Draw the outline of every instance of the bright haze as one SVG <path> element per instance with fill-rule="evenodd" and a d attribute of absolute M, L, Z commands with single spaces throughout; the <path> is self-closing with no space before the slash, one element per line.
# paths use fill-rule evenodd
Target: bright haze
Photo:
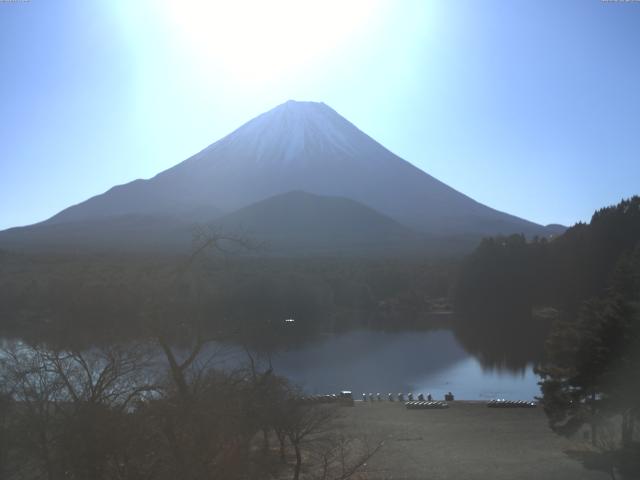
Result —
<path fill-rule="evenodd" d="M 264 2 L 144 1 L 132 2 L 0 2 L 0 60 L 2 68 L 0 100 L 4 122 L 0 135 L 0 228 L 33 224 L 118 185 L 151 177 L 178 164 L 247 121 L 291 99 L 323 102 L 387 149 L 452 188 L 489 207 L 542 225 L 587 220 L 594 209 L 636 193 L 640 176 L 638 128 L 640 61 L 638 54 L 640 10 L 633 2 L 566 1 L 504 2 L 278 1 Z M 419 229 L 419 223 L 392 210 L 405 208 L 385 200 L 381 191 L 378 204 L 366 201 L 365 193 L 354 199 Z M 257 199 L 263 191 L 248 197 L 214 205 L 224 212 Z M 387 198 L 394 197 L 391 185 L 385 185 Z"/>

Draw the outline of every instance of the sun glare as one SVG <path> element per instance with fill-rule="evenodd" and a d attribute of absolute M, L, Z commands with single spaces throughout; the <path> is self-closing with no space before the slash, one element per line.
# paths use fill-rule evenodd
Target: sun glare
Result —
<path fill-rule="evenodd" d="M 345 48 L 349 38 L 363 31 L 380 8 L 377 1 L 351 1 L 329 0 L 312 2 L 297 0 L 212 2 L 204 0 L 169 1 L 164 6 L 168 22 L 185 54 L 189 55 L 196 64 L 209 75 L 229 77 L 230 81 L 251 83 L 275 80 L 317 62 L 337 49 Z"/>

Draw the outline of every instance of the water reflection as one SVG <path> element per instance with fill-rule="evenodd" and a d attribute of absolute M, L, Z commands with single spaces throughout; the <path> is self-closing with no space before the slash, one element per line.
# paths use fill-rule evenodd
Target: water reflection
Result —
<path fill-rule="evenodd" d="M 358 396 L 364 392 L 383 393 L 394 392 L 430 393 L 437 399 L 442 399 L 447 391 L 453 392 L 457 399 L 480 400 L 495 398 L 533 400 L 539 393 L 536 376 L 530 364 L 518 370 L 503 368 L 488 368 L 486 363 L 465 350 L 451 330 L 442 330 L 399 331 L 389 332 L 360 330 L 329 336 L 272 354 L 271 363 L 276 373 L 285 376 L 311 394 L 329 393 L 345 389 L 351 390 Z M 210 344 L 202 355 L 204 359 L 214 358 L 213 364 L 220 368 L 246 365 L 248 358 L 245 350 L 236 346 Z M 158 351 L 158 371 L 166 369 L 165 357 Z M 1 346 L 5 348 L 17 341 L 0 338 Z"/>
<path fill-rule="evenodd" d="M 483 367 L 478 359 L 466 352 L 450 330 L 387 332 L 360 330 L 324 338 L 299 348 L 294 348 L 275 354 L 271 360 L 276 372 L 289 378 L 310 393 L 326 393 L 348 388 L 359 395 L 363 392 L 399 392 L 430 393 L 436 398 L 442 398 L 447 391 L 453 392 L 458 399 L 483 399 L 498 398 L 532 400 L 538 394 L 537 379 L 530 365 L 517 372 L 497 368 L 491 369 Z M 238 352 L 238 361 L 243 355 Z"/>
<path fill-rule="evenodd" d="M 553 318 L 547 317 L 533 316 L 531 312 L 523 314 L 508 314 L 504 313 L 494 315 L 477 313 L 471 316 L 457 315 L 453 324 L 453 329 L 457 340 L 465 350 L 478 358 L 483 366 L 522 372 L 529 370 L 532 363 L 540 362 L 543 358 L 545 341 L 550 330 Z"/>

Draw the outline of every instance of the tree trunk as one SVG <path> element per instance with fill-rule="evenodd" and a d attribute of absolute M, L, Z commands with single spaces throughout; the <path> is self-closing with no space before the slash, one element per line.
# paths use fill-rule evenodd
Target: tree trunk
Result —
<path fill-rule="evenodd" d="M 296 462 L 294 472 L 293 480 L 298 480 L 299 478 L 301 468 L 302 460 L 300 448 L 298 443 L 293 444 L 294 448 L 296 457 Z"/>
<path fill-rule="evenodd" d="M 46 432 L 42 428 L 39 433 L 41 445 L 43 460 L 44 465 L 46 470 L 48 480 L 54 480 L 55 476 L 49 450 L 49 446 Z"/>
<path fill-rule="evenodd" d="M 169 364 L 170 372 L 179 393 L 183 399 L 188 396 L 189 390 L 184 374 L 183 370 L 178 363 L 168 342 L 167 342 L 162 338 L 158 338 L 158 342 L 164 353 Z"/>
<path fill-rule="evenodd" d="M 282 463 L 285 463 L 286 461 L 285 440 L 285 436 L 278 435 L 279 445 L 280 455 L 280 459 Z"/>
<path fill-rule="evenodd" d="M 627 447 L 632 443 L 633 439 L 634 426 L 635 420 L 631 410 L 626 410 L 622 416 L 622 443 L 623 447 Z"/>
<path fill-rule="evenodd" d="M 167 419 L 162 430 L 175 460 L 176 464 L 176 470 L 182 473 L 186 479 L 192 476 L 187 471 L 187 463 L 184 458 L 175 432 L 174 427 L 171 421 Z"/>

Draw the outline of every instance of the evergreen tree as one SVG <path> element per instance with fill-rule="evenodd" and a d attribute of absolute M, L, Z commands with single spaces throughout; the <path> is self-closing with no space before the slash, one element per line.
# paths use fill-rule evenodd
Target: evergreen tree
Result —
<path fill-rule="evenodd" d="M 585 303 L 577 319 L 573 320 L 562 319 L 557 322 L 547 341 L 545 364 L 537 370 L 541 378 L 542 402 L 552 428 L 561 434 L 570 434 L 586 424 L 591 425 L 593 442 L 597 444 L 597 427 L 602 418 L 617 414 L 622 416 L 622 442 L 628 445 L 633 439 L 633 430 L 640 412 L 640 243 L 633 251 L 621 256 L 616 266 L 611 284 L 602 299 L 593 299 Z"/>

